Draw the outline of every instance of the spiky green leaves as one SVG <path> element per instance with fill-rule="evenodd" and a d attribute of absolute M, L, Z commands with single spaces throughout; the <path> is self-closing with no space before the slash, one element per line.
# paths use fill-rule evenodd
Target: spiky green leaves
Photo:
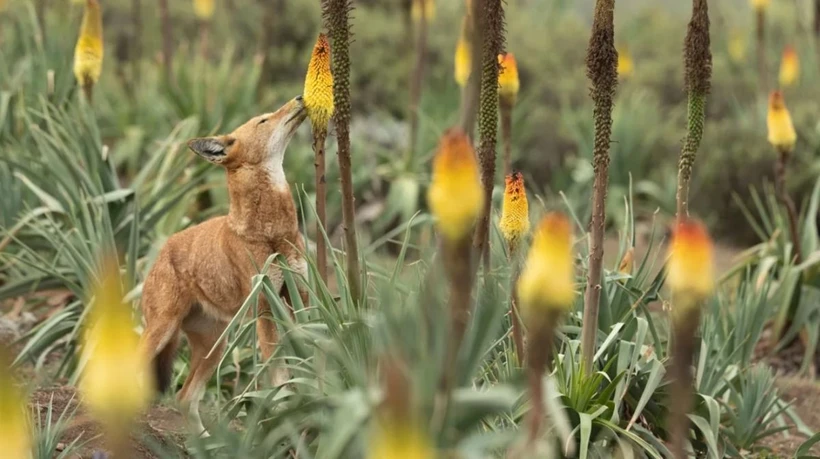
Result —
<path fill-rule="evenodd" d="M 684 59 L 685 69 L 684 78 L 687 92 L 705 95 L 709 93 L 712 68 L 712 56 L 710 48 L 710 36 L 709 32 L 710 24 L 707 0 L 693 0 L 692 16 L 688 26 L 684 48 Z"/>

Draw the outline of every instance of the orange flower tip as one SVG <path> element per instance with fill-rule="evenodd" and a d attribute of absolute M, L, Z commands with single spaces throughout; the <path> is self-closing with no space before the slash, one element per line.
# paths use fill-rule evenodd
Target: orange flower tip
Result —
<path fill-rule="evenodd" d="M 790 114 L 787 108 L 781 91 L 776 90 L 771 92 L 769 99 L 767 119 L 768 139 L 773 146 L 779 150 L 791 151 L 796 143 L 797 137 Z"/>
<path fill-rule="evenodd" d="M 501 102 L 509 106 L 514 105 L 520 86 L 517 65 L 514 55 L 511 53 L 499 54 L 498 58 L 500 67 L 499 78 L 499 97 Z"/>
<path fill-rule="evenodd" d="M 469 139 L 463 131 L 457 128 L 452 128 L 445 132 L 440 141 L 438 149 L 433 161 L 432 179 L 427 198 L 431 211 L 436 218 L 439 231 L 446 239 L 457 241 L 467 236 L 480 212 L 483 204 L 483 195 L 474 151 Z"/>
<path fill-rule="evenodd" d="M 669 259 L 667 275 L 667 282 L 674 295 L 681 300 L 678 304 L 683 310 L 693 307 L 698 307 L 701 301 L 711 295 L 715 287 L 713 259 L 713 245 L 706 228 L 702 223 L 696 220 L 682 219 L 676 223 L 673 233 L 669 251 Z"/>
<path fill-rule="evenodd" d="M 499 228 L 503 236 L 509 245 L 514 248 L 517 244 L 529 231 L 530 227 L 528 205 L 523 176 L 520 172 L 514 172 L 506 176 L 505 181 L 505 188 L 501 216 L 499 222 Z"/>
<path fill-rule="evenodd" d="M 326 129 L 334 111 L 333 80 L 330 64 L 330 45 L 325 34 L 319 34 L 311 56 L 305 81 L 303 95 L 305 107 L 314 129 Z"/>
<path fill-rule="evenodd" d="M 572 231 L 569 219 L 562 213 L 552 212 L 543 217 L 536 230 L 525 265 L 517 284 L 518 294 L 526 314 L 537 314 L 544 311 L 565 311 L 571 308 L 575 297 L 574 282 L 574 268 L 572 248 Z"/>
<path fill-rule="evenodd" d="M 779 73 L 779 82 L 782 87 L 789 87 L 795 84 L 798 80 L 800 71 L 799 58 L 794 47 L 789 45 L 785 47 L 782 58 Z"/>

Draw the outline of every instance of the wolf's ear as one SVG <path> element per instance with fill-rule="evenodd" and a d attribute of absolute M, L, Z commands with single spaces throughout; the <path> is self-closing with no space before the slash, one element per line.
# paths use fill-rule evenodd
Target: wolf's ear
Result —
<path fill-rule="evenodd" d="M 226 149 L 233 142 L 225 139 L 224 137 L 207 137 L 203 138 L 197 138 L 193 139 L 188 142 L 188 147 L 202 157 L 210 162 L 217 164 L 221 164 L 227 156 Z"/>

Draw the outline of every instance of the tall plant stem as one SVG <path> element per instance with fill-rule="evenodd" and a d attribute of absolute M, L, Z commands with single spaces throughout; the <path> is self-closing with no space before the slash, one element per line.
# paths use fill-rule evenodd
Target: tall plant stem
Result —
<path fill-rule="evenodd" d="M 516 245 L 511 243 L 509 246 L 508 261 L 513 270 L 511 278 L 511 284 L 510 315 L 512 327 L 513 342 L 515 347 L 517 358 L 519 363 L 525 362 L 525 354 L 523 326 L 521 320 L 520 313 L 518 307 L 518 299 L 516 286 L 520 273 L 520 267 L 516 259 Z"/>
<path fill-rule="evenodd" d="M 602 276 L 603 244 L 605 224 L 605 204 L 608 182 L 609 148 L 611 133 L 613 100 L 617 83 L 617 52 L 614 45 L 614 16 L 615 0 L 596 0 L 592 31 L 587 54 L 587 75 L 592 84 L 591 95 L 594 105 L 593 113 L 594 121 L 593 165 L 594 175 L 592 202 L 592 214 L 590 228 L 590 251 L 584 305 L 582 336 L 582 355 L 584 374 L 591 375 L 597 337 L 600 293 L 602 289 L 601 280 Z"/>
<path fill-rule="evenodd" d="M 460 126 L 470 139 L 474 139 L 474 132 L 476 121 L 479 100 L 481 63 L 480 55 L 483 31 L 479 25 L 479 15 L 483 8 L 483 2 L 486 0 L 472 0 L 471 4 L 471 8 L 468 14 L 469 45 L 471 60 L 471 71 L 466 85 L 462 88 L 460 114 Z"/>
<path fill-rule="evenodd" d="M 692 172 L 697 152 L 702 139 L 705 120 L 705 113 L 706 97 L 710 89 L 712 62 L 709 31 L 710 25 L 707 0 L 692 0 L 692 15 L 684 42 L 684 77 L 687 94 L 687 130 L 680 156 L 678 175 L 678 184 L 676 200 L 677 214 L 678 219 L 688 217 L 689 207 L 689 191 Z"/>
<path fill-rule="evenodd" d="M 334 119 L 337 133 L 338 156 L 341 179 L 342 199 L 343 229 L 345 234 L 346 266 L 349 288 L 354 301 L 361 301 L 361 277 L 358 246 L 355 225 L 355 212 L 352 180 L 350 142 L 350 127 L 351 105 L 349 77 L 350 73 L 349 44 L 350 40 L 349 12 L 351 8 L 349 0 L 323 0 L 323 9 L 331 41 L 332 55 L 333 89 L 335 105 Z"/>
<path fill-rule="evenodd" d="M 142 43 L 143 34 L 142 13 L 141 0 L 132 0 L 131 5 L 131 10 L 133 33 L 131 44 L 131 84 L 132 88 L 136 88 L 141 80 Z"/>
<path fill-rule="evenodd" d="M 790 233 L 794 252 L 793 256 L 795 263 L 800 263 L 802 256 L 802 250 L 798 225 L 798 219 L 796 207 L 788 192 L 786 177 L 786 169 L 791 154 L 790 150 L 783 148 L 778 148 L 778 159 L 775 165 L 775 182 L 778 199 L 785 208 L 788 216 Z"/>
<path fill-rule="evenodd" d="M 672 337 L 670 345 L 671 353 L 671 364 L 669 370 L 669 376 L 671 383 L 669 414 L 669 428 L 671 447 L 670 449 L 674 459 L 686 459 L 685 447 L 689 429 L 689 421 L 688 414 L 691 409 L 693 394 L 693 378 L 690 369 L 695 347 L 695 333 L 698 327 L 700 318 L 700 310 L 697 306 L 680 312 L 680 317 L 673 317 Z"/>
<path fill-rule="evenodd" d="M 533 318 L 528 335 L 528 342 L 526 358 L 528 382 L 532 405 L 529 415 L 527 442 L 530 446 L 536 441 L 542 429 L 545 416 L 544 406 L 545 398 L 542 381 L 543 376 L 549 367 L 549 361 L 552 355 L 552 348 L 554 333 L 558 318 L 558 314 L 554 311 L 548 311 L 544 316 L 537 319 Z"/>
<path fill-rule="evenodd" d="M 756 46 L 758 69 L 758 77 L 761 90 L 765 93 L 768 86 L 765 44 L 765 9 L 758 9 L 756 12 Z"/>
<path fill-rule="evenodd" d="M 418 139 L 418 111 L 420 103 L 421 93 L 421 89 L 424 77 L 424 65 L 426 58 L 426 46 L 427 24 L 426 14 L 427 2 L 423 1 L 419 3 L 422 10 L 420 16 L 415 43 L 416 61 L 411 77 L 410 84 L 410 104 L 409 108 L 410 126 L 410 131 L 409 148 L 407 152 L 406 163 L 408 168 L 416 152 Z"/>
<path fill-rule="evenodd" d="M 39 30 L 39 36 L 41 44 L 45 46 L 46 34 L 46 23 L 45 25 L 46 6 L 47 0 L 37 0 L 35 6 L 35 10 L 37 23 Z"/>
<path fill-rule="evenodd" d="M 817 40 L 820 40 L 820 0 L 814 0 L 814 16 L 813 27 L 814 35 Z"/>
<path fill-rule="evenodd" d="M 208 51 L 208 47 L 210 27 L 210 21 L 200 20 L 199 25 L 199 54 L 203 60 L 207 59 Z"/>
<path fill-rule="evenodd" d="M 499 67 L 498 56 L 504 45 L 504 14 L 501 0 L 484 0 L 482 7 L 477 20 L 483 34 L 482 40 L 481 67 L 482 65 L 479 105 L 479 146 L 478 153 L 481 171 L 481 179 L 484 191 L 484 207 L 475 232 L 473 244 L 481 255 L 485 272 L 490 270 L 490 249 L 489 245 L 490 217 L 492 210 L 492 195 L 495 173 L 498 115 L 498 83 Z"/>
<path fill-rule="evenodd" d="M 326 286 L 328 281 L 327 268 L 327 247 L 323 231 L 326 231 L 326 179 L 325 175 L 326 171 L 325 156 L 326 130 L 314 130 L 313 137 L 313 148 L 315 156 L 315 163 L 316 211 L 317 215 L 316 234 L 317 268 L 322 281 Z"/>
<path fill-rule="evenodd" d="M 512 143 L 512 106 L 501 102 L 500 107 L 501 125 L 503 148 L 503 159 L 504 175 L 507 176 L 512 172 L 511 159 L 512 151 L 511 141 Z"/>
<path fill-rule="evenodd" d="M 172 29 L 172 25 L 169 14 L 168 4 L 168 0 L 159 0 L 159 12 L 161 25 L 162 45 L 162 52 L 163 74 L 166 84 L 170 84 L 172 80 L 173 45 Z"/>

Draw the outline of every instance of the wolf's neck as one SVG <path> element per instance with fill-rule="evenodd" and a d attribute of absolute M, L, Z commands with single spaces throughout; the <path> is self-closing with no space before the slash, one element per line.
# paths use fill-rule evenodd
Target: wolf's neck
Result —
<path fill-rule="evenodd" d="M 299 232 L 294 203 L 282 168 L 281 160 L 277 163 L 272 162 L 252 167 L 243 167 L 228 173 L 228 188 L 230 196 L 230 205 L 228 217 L 229 226 L 240 236 L 250 241 L 266 241 L 289 236 L 292 232 Z"/>

